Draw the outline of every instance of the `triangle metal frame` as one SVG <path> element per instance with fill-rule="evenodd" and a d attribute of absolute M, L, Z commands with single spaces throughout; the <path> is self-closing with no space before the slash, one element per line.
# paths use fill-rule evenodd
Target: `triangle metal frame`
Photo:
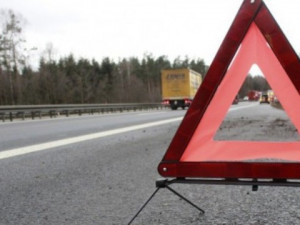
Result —
<path fill-rule="evenodd" d="M 269 45 L 297 91 L 300 95 L 300 62 L 297 55 L 272 15 L 262 0 L 250 1 L 252 0 L 244 0 L 244 1 L 237 14 L 209 69 L 205 78 L 184 118 L 175 135 L 167 151 L 158 167 L 158 172 L 164 177 L 194 177 L 198 178 L 202 177 L 209 178 L 262 178 L 285 179 L 300 179 L 300 163 L 264 162 L 230 162 L 226 161 L 214 162 L 188 162 L 180 161 L 205 112 L 223 79 L 238 49 L 249 29 L 252 23 L 255 23 Z"/>

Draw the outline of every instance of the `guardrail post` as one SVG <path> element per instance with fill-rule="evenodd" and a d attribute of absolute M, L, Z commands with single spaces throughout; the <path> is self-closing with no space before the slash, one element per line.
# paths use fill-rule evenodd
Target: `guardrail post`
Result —
<path fill-rule="evenodd" d="M 10 121 L 13 121 L 13 113 L 11 111 L 9 114 Z"/>

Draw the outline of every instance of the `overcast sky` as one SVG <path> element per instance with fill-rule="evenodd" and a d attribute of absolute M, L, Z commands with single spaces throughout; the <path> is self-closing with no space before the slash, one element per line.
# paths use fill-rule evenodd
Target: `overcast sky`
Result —
<path fill-rule="evenodd" d="M 76 58 L 82 57 L 92 59 L 100 60 L 104 57 L 110 57 L 116 61 L 120 58 L 135 56 L 142 58 L 145 53 L 152 53 L 155 57 L 165 55 L 172 60 L 178 56 L 194 58 L 203 58 L 208 65 L 211 63 L 243 0 L 120 0 L 0 0 L 2 9 L 11 9 L 15 12 L 21 14 L 27 21 L 23 31 L 29 47 L 33 46 L 38 48 L 32 57 L 40 57 L 47 43 L 52 43 L 56 51 L 56 58 L 73 53 Z M 265 0 L 266 4 L 298 54 L 300 51 L 300 0 Z"/>

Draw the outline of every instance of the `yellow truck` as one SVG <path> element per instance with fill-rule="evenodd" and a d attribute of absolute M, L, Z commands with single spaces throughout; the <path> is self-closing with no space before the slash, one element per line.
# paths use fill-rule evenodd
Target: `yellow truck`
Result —
<path fill-rule="evenodd" d="M 183 108 L 188 107 L 191 103 L 199 87 L 202 82 L 202 78 L 201 74 L 188 68 L 184 68 L 182 69 L 169 69 L 161 71 L 162 95 L 163 104 L 170 106 L 172 110 L 176 110 L 179 107 Z"/>

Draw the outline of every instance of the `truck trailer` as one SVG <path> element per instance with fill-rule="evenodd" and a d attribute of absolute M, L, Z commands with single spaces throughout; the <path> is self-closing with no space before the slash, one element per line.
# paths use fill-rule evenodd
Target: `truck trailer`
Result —
<path fill-rule="evenodd" d="M 176 110 L 179 107 L 183 108 L 190 106 L 191 103 L 199 87 L 202 82 L 202 75 L 199 73 L 188 68 L 184 68 L 182 69 L 169 69 L 161 71 L 162 95 L 163 104 L 170 106 L 172 110 Z"/>
<path fill-rule="evenodd" d="M 261 92 L 254 90 L 250 90 L 247 95 L 248 97 L 248 101 L 258 101 L 261 95 Z"/>

